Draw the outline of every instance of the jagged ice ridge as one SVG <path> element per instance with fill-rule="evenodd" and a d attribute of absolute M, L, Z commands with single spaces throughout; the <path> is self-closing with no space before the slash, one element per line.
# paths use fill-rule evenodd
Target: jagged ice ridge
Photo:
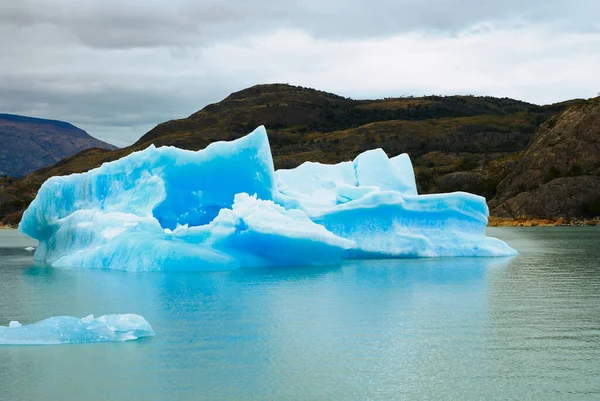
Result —
<path fill-rule="evenodd" d="M 345 258 L 381 258 L 459 256 L 512 256 L 517 252 L 499 239 L 485 237 L 488 209 L 484 198 L 463 192 L 418 196 L 412 164 L 406 153 L 389 159 L 382 149 L 363 152 L 354 161 L 330 165 L 307 162 L 294 169 L 275 171 L 266 131 L 260 127 L 248 135 L 230 142 L 217 142 L 200 151 L 189 151 L 172 147 L 148 148 L 84 173 L 49 178 L 40 189 L 37 196 L 25 212 L 19 227 L 20 231 L 40 241 L 34 258 L 54 266 L 107 268 L 139 271 L 156 270 L 219 270 L 256 266 L 315 265 L 334 264 Z"/>

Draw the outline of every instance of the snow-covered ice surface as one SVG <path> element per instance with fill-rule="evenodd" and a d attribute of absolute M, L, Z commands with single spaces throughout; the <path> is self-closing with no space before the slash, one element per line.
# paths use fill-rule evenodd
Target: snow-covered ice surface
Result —
<path fill-rule="evenodd" d="M 40 189 L 37 196 L 23 215 L 19 230 L 40 241 L 34 257 L 55 266 L 112 268 L 137 271 L 154 270 L 219 270 L 254 266 L 318 265 L 338 263 L 342 258 L 430 257 L 443 256 L 511 256 L 517 253 L 502 241 L 485 236 L 488 212 L 484 198 L 462 192 L 433 195 L 418 195 L 412 165 L 406 153 L 389 159 L 382 149 L 363 152 L 353 161 L 330 165 L 307 162 L 295 169 L 275 171 L 265 128 L 260 126 L 252 133 L 235 141 L 214 143 L 197 152 L 168 147 L 151 147 L 82 174 L 50 178 Z"/>
<path fill-rule="evenodd" d="M 47 345 L 104 342 L 120 342 L 138 339 L 144 337 L 154 336 L 154 331 L 148 322 L 141 316 L 134 314 L 121 314 L 119 315 L 104 315 L 96 318 L 92 315 L 79 319 L 75 317 L 67 316 L 52 317 L 29 325 L 22 325 L 17 321 L 11 321 L 8 326 L 0 326 L 0 345 Z"/>

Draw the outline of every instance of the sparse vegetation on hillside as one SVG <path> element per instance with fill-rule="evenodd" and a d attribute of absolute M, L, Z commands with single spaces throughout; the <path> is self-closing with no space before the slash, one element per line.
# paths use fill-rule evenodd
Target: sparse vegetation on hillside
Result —
<path fill-rule="evenodd" d="M 600 98 L 578 103 L 548 120 L 539 129 L 526 151 L 507 177 L 498 185 L 497 194 L 490 204 L 495 214 L 516 217 L 520 216 L 544 218 L 560 216 L 565 218 L 584 217 L 594 217 L 600 215 L 598 204 L 600 193 Z"/>
<path fill-rule="evenodd" d="M 5 203 L 4 209 L 0 209 L 0 220 L 13 224 L 19 220 L 22 207 L 31 201 L 42 182 L 48 177 L 85 171 L 153 144 L 157 146 L 170 145 L 193 150 L 202 149 L 213 141 L 236 139 L 260 125 L 265 125 L 268 131 L 276 168 L 293 168 L 305 161 L 332 163 L 353 159 L 357 154 L 368 149 L 381 147 L 391 156 L 406 152 L 410 154 L 415 166 L 419 190 L 424 193 L 451 190 L 468 190 L 490 198 L 496 195 L 496 187 L 514 166 L 533 137 L 537 127 L 554 114 L 583 101 L 577 100 L 549 106 L 539 106 L 507 98 L 464 96 L 438 96 L 389 98 L 378 100 L 355 100 L 312 89 L 281 84 L 255 86 L 232 94 L 219 103 L 209 105 L 189 117 L 160 124 L 130 147 L 113 151 L 95 149 L 83 152 L 14 182 L 0 182 L 0 204 Z"/>

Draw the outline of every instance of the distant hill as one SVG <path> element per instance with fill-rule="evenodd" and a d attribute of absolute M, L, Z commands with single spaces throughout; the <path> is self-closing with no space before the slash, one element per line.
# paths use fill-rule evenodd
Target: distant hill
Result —
<path fill-rule="evenodd" d="M 54 164 L 85 149 L 96 147 L 106 149 L 117 149 L 113 146 L 92 137 L 84 131 L 66 122 L 35 118 L 8 114 L 0 114 L 0 176 L 7 175 L 13 177 L 20 177 L 46 166 Z"/>
<path fill-rule="evenodd" d="M 600 98 L 596 98 L 570 108 L 547 121 L 541 127 L 530 145 L 505 179 L 498 185 L 496 198 L 490 203 L 494 215 L 509 217 L 530 217 L 543 218 L 566 217 L 591 217 L 600 216 Z"/>
<path fill-rule="evenodd" d="M 541 106 L 507 98 L 464 96 L 437 96 L 390 98 L 375 100 L 355 100 L 312 89 L 282 84 L 257 85 L 232 94 L 219 103 L 209 105 L 188 117 L 159 124 L 129 147 L 112 151 L 89 149 L 28 175 L 20 180 L 0 181 L 0 222 L 16 224 L 23 210 L 33 198 L 42 182 L 51 176 L 85 171 L 151 145 L 171 145 L 186 149 L 198 150 L 217 140 L 229 140 L 240 137 L 260 125 L 266 125 L 276 168 L 294 168 L 306 160 L 331 163 L 352 159 L 359 153 L 368 149 L 381 147 L 391 156 L 408 151 L 415 166 L 419 191 L 423 193 L 465 190 L 493 199 L 498 184 L 507 177 L 523 154 L 539 126 L 555 114 L 562 112 L 571 106 L 586 103 L 577 99 L 553 105 Z"/>

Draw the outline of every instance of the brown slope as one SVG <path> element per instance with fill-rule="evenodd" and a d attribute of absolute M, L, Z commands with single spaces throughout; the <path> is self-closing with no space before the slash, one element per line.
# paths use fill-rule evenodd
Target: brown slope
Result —
<path fill-rule="evenodd" d="M 423 192 L 434 192 L 442 178 L 450 176 L 450 181 L 442 184 L 464 190 L 462 181 L 453 179 L 451 174 L 468 172 L 476 177 L 476 185 L 467 186 L 470 190 L 492 197 L 496 185 L 506 174 L 505 163 L 512 163 L 510 158 L 525 148 L 538 125 L 555 112 L 566 107 L 561 105 L 543 107 L 505 98 L 462 96 L 408 98 L 394 98 L 379 100 L 353 100 L 317 90 L 280 84 L 255 86 L 232 94 L 222 101 L 208 106 L 187 118 L 169 121 L 155 127 L 132 146 L 112 152 L 97 150 L 87 151 L 35 172 L 18 181 L 10 180 L 0 181 L 0 220 L 15 224 L 43 181 L 51 176 L 85 171 L 153 144 L 157 146 L 170 145 L 193 150 L 201 149 L 214 141 L 240 137 L 262 123 L 267 128 L 277 168 L 292 168 L 307 160 L 332 163 L 351 159 L 364 150 L 380 146 L 391 155 L 409 151 L 419 172 L 419 183 Z M 494 167 L 490 178 L 487 171 L 474 171 L 489 164 Z"/>
<path fill-rule="evenodd" d="M 490 204 L 494 213 L 501 216 L 546 218 L 551 217 L 591 217 L 600 215 L 600 97 L 569 108 L 551 119 L 541 126 L 535 138 L 513 170 L 498 186 L 498 195 Z"/>

